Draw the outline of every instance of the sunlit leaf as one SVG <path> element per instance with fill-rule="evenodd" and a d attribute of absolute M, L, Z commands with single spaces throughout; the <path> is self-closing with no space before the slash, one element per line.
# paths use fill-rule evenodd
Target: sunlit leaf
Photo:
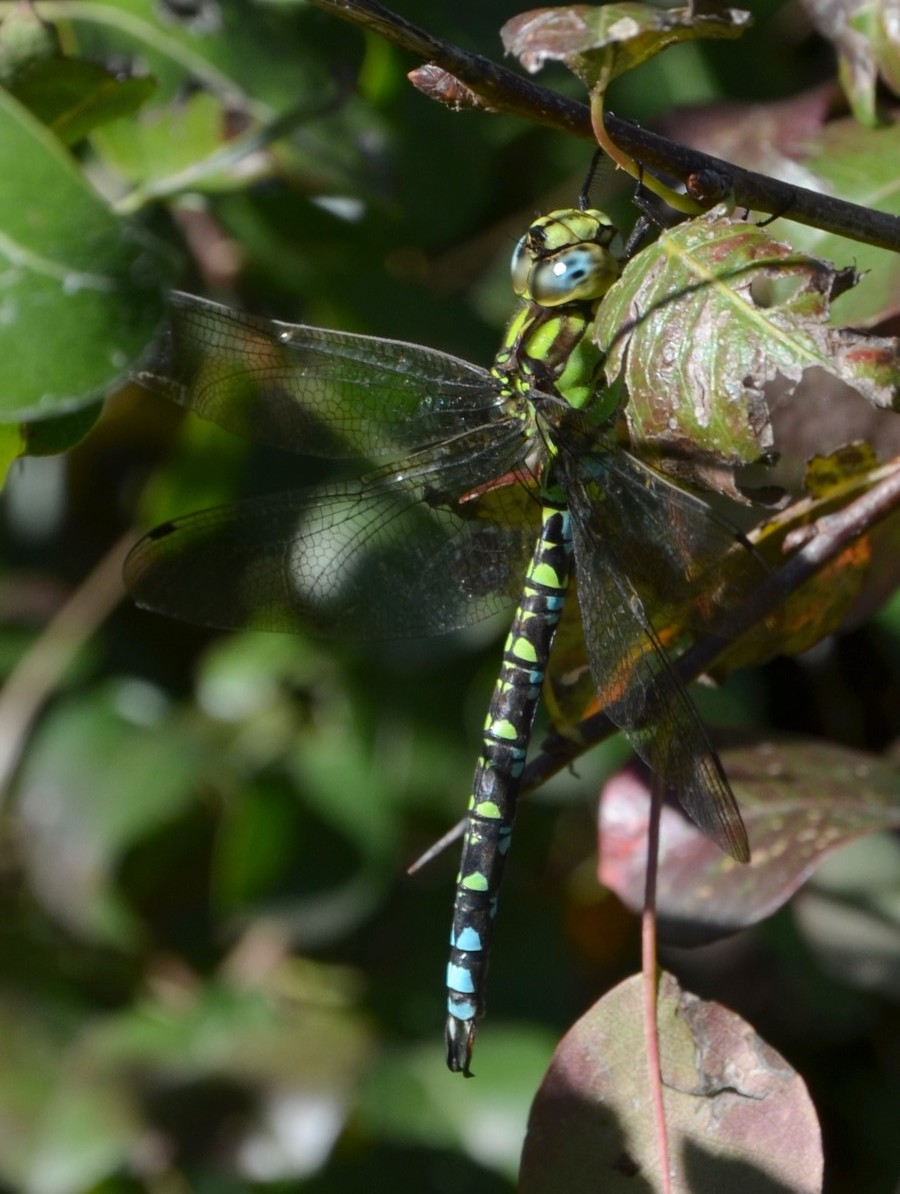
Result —
<path fill-rule="evenodd" d="M 835 329 L 828 324 L 829 300 L 855 282 L 853 270 L 839 271 L 772 239 L 762 228 L 711 214 L 664 233 L 656 244 L 637 255 L 601 305 L 596 325 L 596 340 L 607 353 L 607 378 L 625 380 L 629 396 L 626 415 L 632 439 L 641 452 L 659 456 L 661 465 L 697 483 L 739 496 L 726 467 L 755 462 L 776 447 L 763 388 L 779 374 L 794 384 L 813 366 L 839 377 L 877 405 L 890 408 L 897 400 L 897 344 L 892 340 L 869 338 L 847 329 Z"/>
<path fill-rule="evenodd" d="M 716 662 L 715 673 L 719 676 L 737 668 L 762 662 L 779 653 L 796 654 L 813 647 L 831 632 L 857 625 L 881 606 L 900 582 L 900 511 L 869 526 L 861 526 L 859 535 L 805 583 L 790 593 L 771 622 L 757 627 L 728 648 Z M 815 536 L 817 522 L 849 505 L 879 482 L 895 475 L 896 463 L 879 467 L 868 445 L 852 444 L 826 456 L 813 457 L 806 472 L 806 487 L 810 494 L 767 520 L 753 535 L 756 548 L 774 570 L 791 555 L 786 546 L 801 546 L 807 536 Z"/>
<path fill-rule="evenodd" d="M 152 103 L 144 105 L 139 121 L 105 123 L 91 141 L 110 168 L 128 178 L 136 190 L 129 200 L 134 207 L 158 196 L 192 191 L 242 190 L 250 181 L 278 173 L 308 191 L 339 191 L 352 185 L 361 158 L 356 136 L 357 104 L 352 100 L 336 111 L 340 89 L 314 38 L 291 38 L 291 54 L 285 52 L 285 27 L 276 14 L 252 7 L 204 4 L 198 10 L 175 8 L 162 21 L 153 0 L 95 0 L 90 4 L 75 6 L 69 17 L 85 55 L 128 54 L 157 83 Z"/>
<path fill-rule="evenodd" d="M 93 129 L 109 121 L 136 111 L 155 89 L 155 82 L 149 77 L 120 77 L 97 63 L 63 54 L 53 27 L 43 22 L 33 8 L 22 4 L 10 12 L 0 25 L 0 80 L 17 100 L 68 145 L 75 145 Z"/>
<path fill-rule="evenodd" d="M 804 169 L 813 172 L 809 182 L 844 199 L 900 216 L 900 180 L 892 165 L 900 156 L 900 125 L 895 123 L 875 128 L 863 128 L 854 120 L 846 118 L 827 122 L 810 140 L 802 161 Z M 877 246 L 854 242 L 814 227 L 793 224 L 789 235 L 795 246 L 825 259 L 850 261 L 863 276 L 862 284 L 841 295 L 834 303 L 834 316 L 839 322 L 857 327 L 870 326 L 887 320 L 900 309 L 900 254 Z"/>
<path fill-rule="evenodd" d="M 779 738 L 720 751 L 750 839 L 751 863 L 740 867 L 699 834 L 675 807 L 664 809 L 657 899 L 661 931 L 667 940 L 687 945 L 711 940 L 767 917 L 789 899 L 829 853 L 857 838 L 900 825 L 900 771 L 874 756 L 818 740 Z M 647 783 L 628 770 L 607 782 L 599 808 L 599 879 L 635 911 L 643 906 L 649 795 Z"/>
<path fill-rule="evenodd" d="M 804 0 L 804 6 L 819 32 L 834 43 L 839 59 L 839 73 L 842 86 L 855 118 L 861 124 L 875 125 L 879 119 L 876 90 L 880 77 L 896 92 L 900 83 L 900 47 L 894 7 L 879 0 L 858 0 L 851 4 L 826 3 L 821 0 Z"/>
<path fill-rule="evenodd" d="M 622 3 L 601 6 L 578 5 L 530 10 L 508 21 L 501 32 L 506 52 L 517 57 L 528 71 L 537 72 L 547 61 L 563 61 L 590 89 L 599 84 L 604 86 L 617 76 L 631 70 L 672 45 L 701 38 L 732 38 L 740 36 L 751 20 L 749 13 L 734 9 L 716 15 L 694 14 L 686 9 L 663 9 L 640 3 Z"/>
<path fill-rule="evenodd" d="M 153 195 L 229 190 L 246 184 L 247 177 L 259 178 L 272 173 L 272 161 L 265 155 L 241 153 L 239 141 L 231 138 L 220 100 L 208 91 L 198 90 L 145 119 L 135 122 L 118 122 L 101 130 L 93 139 L 101 152 L 120 174 L 136 186 L 151 178 Z"/>

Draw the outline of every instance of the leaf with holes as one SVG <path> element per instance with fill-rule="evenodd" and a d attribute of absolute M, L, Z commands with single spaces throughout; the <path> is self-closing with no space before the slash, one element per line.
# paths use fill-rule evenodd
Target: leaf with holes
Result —
<path fill-rule="evenodd" d="M 678 226 L 635 257 L 600 306 L 595 338 L 606 353 L 607 381 L 626 384 L 629 396 L 626 415 L 632 441 L 683 479 L 739 497 L 730 469 L 762 459 L 776 449 L 764 387 L 780 375 L 796 385 L 806 370 L 817 368 L 840 378 L 879 408 L 898 405 L 898 342 L 831 326 L 828 321 L 830 301 L 858 280 L 853 269 L 839 270 L 773 239 L 759 226 L 722 217 L 720 212 Z"/>

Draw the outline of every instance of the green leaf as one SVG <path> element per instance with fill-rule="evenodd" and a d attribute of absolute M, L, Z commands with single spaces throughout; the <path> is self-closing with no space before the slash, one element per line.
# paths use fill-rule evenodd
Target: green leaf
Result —
<path fill-rule="evenodd" d="M 38 64 L 12 90 L 17 99 L 45 124 L 67 145 L 75 145 L 92 131 L 140 108 L 155 90 L 155 83 L 149 76 L 120 79 L 100 66 L 83 60 L 58 58 Z"/>
<path fill-rule="evenodd" d="M 879 122 L 877 89 L 880 78 L 896 92 L 898 77 L 898 38 L 894 6 L 881 0 L 856 0 L 850 5 L 809 4 L 808 15 L 822 35 L 832 41 L 838 56 L 840 82 L 858 124 L 873 126 Z"/>
<path fill-rule="evenodd" d="M 98 402 L 71 413 L 23 424 L 21 429 L 24 440 L 24 451 L 26 455 L 39 456 L 62 454 L 83 440 L 94 426 L 102 413 L 102 403 Z"/>
<path fill-rule="evenodd" d="M 827 858 L 791 908 L 799 931 L 812 948 L 824 969 L 840 981 L 862 990 L 881 992 L 886 999 L 896 1000 L 900 990 L 900 845 L 895 834 L 884 833 L 854 842 Z"/>
<path fill-rule="evenodd" d="M 62 55 L 54 28 L 44 23 L 30 7 L 20 6 L 12 11 L 0 25 L 0 82 L 43 123 L 52 129 L 64 144 L 72 145 L 83 139 L 91 130 L 106 122 L 135 111 L 154 90 L 155 84 L 151 78 L 120 78 L 97 63 Z"/>
<path fill-rule="evenodd" d="M 59 55 L 59 43 L 54 27 L 41 19 L 31 5 L 17 5 L 0 22 L 0 85 L 8 89 L 14 89 L 20 79 L 27 77 L 34 67 Z"/>
<path fill-rule="evenodd" d="M 357 1114 L 361 1128 L 373 1137 L 405 1141 L 421 1148 L 460 1149 L 482 1165 L 515 1177 L 532 1094 L 552 1052 L 554 1041 L 552 1034 L 528 1023 L 491 1022 L 490 1029 L 479 1038 L 476 1083 L 447 1083 L 438 1047 L 432 1043 L 394 1051 L 376 1066 L 364 1086 Z M 485 1133 L 484 1124 L 490 1122 L 490 1131 Z"/>
<path fill-rule="evenodd" d="M 17 1001 L 8 996 L 0 1006 L 0 1033 L 5 1043 L 0 1060 L 0 1128 L 0 1177 L 8 1188 L 44 1194 L 80 1194 L 115 1171 L 121 1171 L 135 1153 L 143 1128 L 134 1102 L 121 1083 L 100 1075 L 67 1021 L 72 1011 L 61 1002 L 46 1005 L 41 1001 Z"/>
<path fill-rule="evenodd" d="M 794 654 L 806 651 L 845 625 L 856 625 L 876 611 L 900 583 L 900 512 L 895 511 L 868 528 L 860 528 L 860 535 L 789 596 L 779 609 L 777 618 L 740 637 L 716 662 L 715 675 L 768 660 L 779 653 Z M 806 470 L 805 484 L 810 496 L 799 499 L 767 520 L 751 534 L 756 551 L 775 569 L 786 559 L 786 544 L 814 535 L 817 522 L 844 508 L 895 472 L 895 463 L 879 466 L 872 448 L 858 441 L 827 455 L 813 457 Z"/>
<path fill-rule="evenodd" d="M 176 192 L 180 189 L 201 190 L 231 188 L 247 185 L 247 162 L 241 178 L 235 169 L 226 172 L 225 166 L 235 164 L 228 160 L 223 161 L 215 168 L 201 169 L 204 161 L 222 149 L 228 142 L 225 118 L 220 101 L 208 91 L 196 91 L 141 122 L 121 121 L 103 129 L 95 139 L 99 149 L 118 172 L 135 185 L 150 185 L 154 194 Z M 263 173 L 263 164 L 257 162 L 251 175 Z M 227 159 L 239 157 L 233 148 Z"/>
<path fill-rule="evenodd" d="M 59 705 L 42 724 L 27 755 L 19 783 L 19 807 L 23 825 L 27 825 L 27 870 L 44 906 L 82 937 L 122 943 L 132 939 L 137 927 L 116 886 L 115 873 L 124 852 L 144 836 L 175 818 L 193 799 L 193 786 L 204 756 L 187 723 L 168 717 L 155 693 L 139 686 L 111 685 L 106 689 Z"/>
<path fill-rule="evenodd" d="M 801 162 L 804 172 L 813 172 L 806 183 L 850 201 L 900 216 L 900 178 L 894 164 L 900 159 L 900 123 L 869 129 L 849 118 L 828 122 L 817 132 Z M 852 241 L 807 225 L 792 224 L 790 230 L 791 243 L 797 248 L 831 260 L 850 260 L 862 277 L 862 284 L 839 296 L 834 303 L 834 315 L 842 323 L 856 327 L 871 326 L 886 320 L 900 311 L 900 254 L 877 246 Z M 750 168 L 761 168 L 753 162 L 746 162 Z"/>
<path fill-rule="evenodd" d="M 132 366 L 145 347 L 161 317 L 168 272 L 161 251 L 138 225 L 118 219 L 87 183 L 77 167 L 52 134 L 9 95 L 0 92 L 0 260 L 6 273 L 0 324 L 0 358 L 4 363 L 4 385 L 0 401 L 0 419 L 7 421 L 44 418 L 80 409 L 101 395 Z"/>

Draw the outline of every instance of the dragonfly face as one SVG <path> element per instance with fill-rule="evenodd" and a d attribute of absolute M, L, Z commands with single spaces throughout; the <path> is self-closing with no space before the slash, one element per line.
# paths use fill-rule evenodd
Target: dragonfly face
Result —
<path fill-rule="evenodd" d="M 596 210 L 572 210 L 552 213 L 535 221 L 519 241 L 514 252 L 511 265 L 513 289 L 519 297 L 546 308 L 576 302 L 597 302 L 619 276 L 619 263 L 608 247 L 619 232 L 605 214 Z"/>
<path fill-rule="evenodd" d="M 702 502 L 680 490 L 622 450 L 606 431 L 611 416 L 590 331 L 597 304 L 618 276 L 619 264 L 609 248 L 617 231 L 603 213 L 568 209 L 537 219 L 515 248 L 513 284 L 522 299 L 490 371 L 422 346 L 258 319 L 188 295 L 174 295 L 170 325 L 139 380 L 236 435 L 302 454 L 387 459 L 354 482 L 271 496 L 179 518 L 148 534 L 126 562 L 125 581 L 139 605 L 204 625 L 302 632 L 335 637 L 418 637 L 469 624 L 518 602 L 485 728 L 458 880 L 448 984 L 447 1056 L 450 1068 L 468 1074 L 497 894 L 535 710 L 570 573 L 575 575 L 591 673 L 607 713 L 705 832 L 739 860 L 748 857 L 746 837 L 732 793 L 692 703 L 666 658 L 657 626 L 686 620 L 698 587 L 715 581 L 736 539 Z"/>

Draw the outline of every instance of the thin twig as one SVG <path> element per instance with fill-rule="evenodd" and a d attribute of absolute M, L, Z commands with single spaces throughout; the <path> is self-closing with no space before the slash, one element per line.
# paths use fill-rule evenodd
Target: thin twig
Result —
<path fill-rule="evenodd" d="M 32 725 L 45 702 L 60 682 L 75 656 L 124 596 L 122 569 L 125 554 L 134 541 L 134 533 L 130 532 L 113 545 L 47 625 L 34 643 L 11 672 L 0 693 L 0 793 L 5 789 L 15 769 Z"/>

